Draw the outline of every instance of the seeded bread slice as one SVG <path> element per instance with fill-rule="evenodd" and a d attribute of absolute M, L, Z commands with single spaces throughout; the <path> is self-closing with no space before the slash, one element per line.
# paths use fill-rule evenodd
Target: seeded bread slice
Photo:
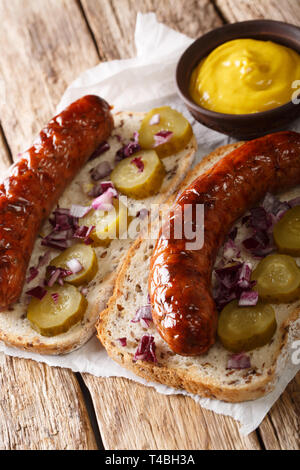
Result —
<path fill-rule="evenodd" d="M 88 308 L 82 321 L 63 334 L 50 338 L 43 337 L 33 330 L 26 316 L 29 298 L 26 294 L 27 290 L 39 284 L 41 285 L 45 276 L 45 269 L 41 269 L 39 275 L 32 283 L 25 285 L 19 302 L 12 306 L 10 311 L 0 312 L 0 339 L 9 345 L 43 354 L 57 355 L 67 353 L 77 349 L 90 339 L 92 335 L 96 333 L 95 324 L 101 311 L 105 308 L 112 293 L 118 269 L 128 250 L 135 240 L 131 239 L 117 240 L 112 241 L 108 248 L 100 247 L 95 248 L 98 260 L 99 270 L 96 277 L 86 287 Z M 113 166 L 115 162 L 116 152 L 133 137 L 134 132 L 138 131 L 145 113 L 122 112 L 114 115 L 115 125 L 112 135 L 108 141 L 111 149 L 97 158 L 87 163 L 64 193 L 59 202 L 60 208 L 70 208 L 72 204 L 76 204 L 89 206 L 91 202 L 87 195 L 87 186 L 91 184 L 90 171 L 102 161 L 107 161 Z M 128 198 L 129 214 L 134 218 L 142 208 L 149 209 L 151 204 L 164 202 L 176 190 L 190 168 L 193 162 L 197 145 L 195 137 L 192 137 L 185 149 L 179 153 L 163 159 L 163 163 L 166 169 L 166 175 L 158 194 L 139 201 Z M 45 250 L 37 239 L 29 266 L 37 266 L 39 257 L 44 254 Z M 50 233 L 46 223 L 41 232 Z M 58 252 L 53 251 L 51 259 L 57 256 Z"/>
<path fill-rule="evenodd" d="M 276 313 L 278 328 L 276 334 L 268 345 L 250 352 L 251 369 L 237 370 L 226 370 L 229 353 L 224 348 L 218 340 L 206 355 L 195 357 L 186 357 L 175 355 L 157 332 L 153 323 L 146 329 L 141 324 L 131 322 L 138 308 L 148 303 L 148 287 L 149 265 L 155 241 L 142 237 L 137 240 L 128 253 L 117 279 L 113 295 L 109 302 L 108 307 L 100 316 L 97 326 L 98 336 L 108 353 L 115 361 L 149 381 L 159 382 L 163 384 L 205 397 L 214 398 L 230 402 L 239 402 L 256 399 L 268 393 L 273 389 L 277 379 L 287 360 L 287 353 L 289 341 L 300 337 L 300 326 L 299 322 L 300 300 L 288 305 L 272 305 Z M 203 159 L 187 176 L 181 187 L 180 192 L 186 187 L 198 176 L 210 168 L 224 156 L 242 144 L 238 143 L 220 148 Z M 134 355 L 141 337 L 146 334 L 154 336 L 156 347 L 157 364 L 138 360 L 134 363 Z M 127 338 L 127 343 L 125 347 L 121 345 L 119 338 Z M 174 200 L 173 196 L 169 201 L 170 205 Z M 296 188 L 299 196 L 300 188 Z M 286 195 L 282 195 L 283 201 Z"/>

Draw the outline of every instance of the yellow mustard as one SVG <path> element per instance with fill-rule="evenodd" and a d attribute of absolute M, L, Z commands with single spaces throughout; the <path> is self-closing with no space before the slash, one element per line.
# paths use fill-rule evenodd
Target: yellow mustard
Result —
<path fill-rule="evenodd" d="M 251 39 L 237 39 L 225 43 L 218 47 L 199 63 L 192 73 L 190 84 L 190 95 L 195 102 L 206 109 L 227 114 L 243 114 L 259 112 L 274 108 L 290 101 L 295 90 L 291 87 L 294 80 L 300 80 L 300 55 L 290 48 L 268 41 L 263 41 Z"/>

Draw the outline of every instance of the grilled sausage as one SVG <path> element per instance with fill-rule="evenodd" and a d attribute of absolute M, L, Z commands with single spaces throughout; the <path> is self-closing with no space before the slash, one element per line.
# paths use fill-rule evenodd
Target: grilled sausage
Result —
<path fill-rule="evenodd" d="M 300 184 L 300 134 L 293 132 L 280 132 L 248 142 L 223 158 L 212 168 L 199 177 L 184 191 L 176 202 L 169 219 L 171 237 L 160 235 L 151 260 L 149 283 L 149 290 L 154 321 L 161 336 L 175 353 L 188 356 L 204 354 L 215 343 L 218 316 L 211 290 L 211 280 L 213 267 L 218 252 L 234 222 L 262 199 L 267 192 L 275 193 Z M 182 213 L 185 204 L 204 205 L 204 244 L 202 248 L 194 251 L 186 249 L 186 239 L 177 240 L 172 236 L 178 214 Z"/>
<path fill-rule="evenodd" d="M 110 107 L 103 99 L 91 95 L 78 100 L 57 116 L 42 130 L 34 144 L 9 170 L 0 186 L 0 309 L 4 309 L 18 300 L 23 288 L 26 272 L 35 241 L 42 223 L 48 216 L 66 187 L 100 144 L 108 138 L 113 128 L 113 119 L 110 111 Z"/>

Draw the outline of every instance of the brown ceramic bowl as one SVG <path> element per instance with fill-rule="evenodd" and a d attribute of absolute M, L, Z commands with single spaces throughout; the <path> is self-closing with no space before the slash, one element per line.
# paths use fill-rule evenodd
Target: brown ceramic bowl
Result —
<path fill-rule="evenodd" d="M 284 105 L 267 111 L 250 114 L 226 114 L 210 111 L 196 104 L 189 95 L 189 84 L 192 71 L 202 59 L 218 46 L 233 39 L 244 38 L 251 38 L 261 40 L 270 40 L 293 49 L 300 54 L 300 28 L 290 24 L 269 20 L 253 20 L 223 26 L 210 32 L 199 38 L 184 52 L 178 63 L 176 73 L 177 91 L 196 120 L 208 127 L 230 136 L 241 139 L 251 139 L 272 132 L 285 129 L 296 117 L 300 116 L 300 105 L 295 104 L 291 101 Z M 291 89 L 291 96 L 296 90 Z"/>

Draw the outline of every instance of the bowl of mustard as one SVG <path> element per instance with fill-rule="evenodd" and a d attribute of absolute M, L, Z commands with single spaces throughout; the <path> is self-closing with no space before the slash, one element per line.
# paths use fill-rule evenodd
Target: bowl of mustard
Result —
<path fill-rule="evenodd" d="M 223 26 L 212 31 L 197 39 L 182 55 L 177 65 L 176 80 L 178 93 L 195 119 L 210 128 L 230 136 L 241 139 L 252 139 L 271 132 L 286 129 L 300 114 L 300 28 L 290 24 L 271 20 L 253 20 Z"/>

